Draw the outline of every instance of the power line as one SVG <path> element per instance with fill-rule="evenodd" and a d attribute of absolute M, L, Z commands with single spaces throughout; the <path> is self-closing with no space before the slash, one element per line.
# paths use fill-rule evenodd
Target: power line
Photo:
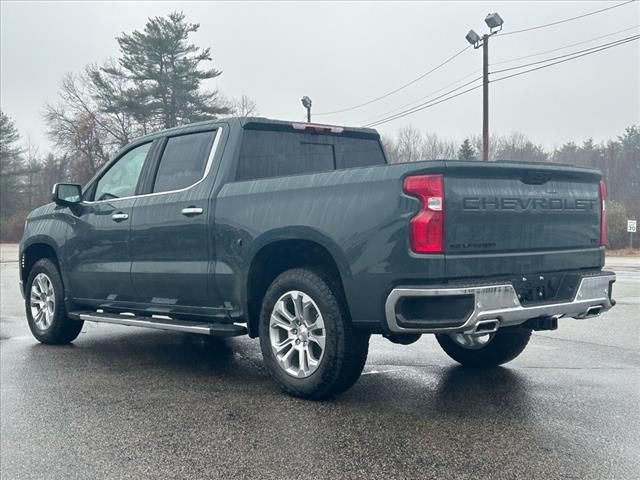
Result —
<path fill-rule="evenodd" d="M 531 72 L 539 70 L 562 63 L 579 58 L 589 55 L 634 41 L 640 39 L 640 35 L 630 37 L 624 41 L 621 41 L 612 45 L 610 45 L 591 51 L 560 60 L 556 61 L 552 63 L 540 66 L 523 71 L 501 77 L 489 82 L 492 83 L 511 78 Z"/>
<path fill-rule="evenodd" d="M 564 58 L 569 57 L 580 54 L 595 51 L 601 51 L 605 47 L 610 47 L 640 38 L 640 35 L 634 35 L 611 42 L 599 45 L 585 49 L 572 52 L 562 55 L 520 65 L 516 66 L 493 71 L 490 73 L 492 74 L 521 69 L 530 66 L 537 65 Z"/>
<path fill-rule="evenodd" d="M 546 28 L 557 25 L 580 19 L 617 8 L 618 8 L 631 3 L 636 0 L 627 0 L 629 1 L 612 6 L 590 12 L 577 16 L 553 22 L 536 26 L 513 31 L 505 32 L 498 36 L 498 38 L 502 37 L 536 30 Z"/>
<path fill-rule="evenodd" d="M 321 116 L 346 112 L 371 104 L 388 97 L 414 84 L 452 61 L 470 48 L 472 47 L 469 45 L 464 48 L 453 55 L 440 64 L 409 82 L 385 94 L 360 104 L 334 111 L 315 113 L 314 116 Z"/>
<path fill-rule="evenodd" d="M 412 111 L 397 115 L 392 118 L 384 119 L 366 126 L 364 127 L 374 127 L 403 117 L 429 108 L 434 106 L 465 94 L 482 87 L 482 85 L 478 85 L 441 100 L 436 102 L 430 103 L 429 104 L 416 109 Z"/>
<path fill-rule="evenodd" d="M 551 53 L 569 48 L 580 45 L 586 44 L 594 41 L 613 36 L 620 33 L 635 29 L 640 28 L 640 25 L 635 25 L 630 27 L 603 35 L 579 42 L 574 43 L 548 50 L 542 51 L 535 53 L 519 57 L 517 57 L 497 62 L 493 62 L 492 65 L 498 65 L 515 62 L 516 61 Z"/>
<path fill-rule="evenodd" d="M 479 72 L 477 70 L 473 72 L 430 93 L 421 97 L 396 108 L 374 116 L 360 122 L 355 122 L 358 124 L 364 124 L 370 122 L 374 122 L 381 118 L 398 111 L 431 97 L 467 78 Z M 483 78 L 479 76 L 472 80 L 461 85 L 444 95 L 454 92 L 471 84 Z"/>
<path fill-rule="evenodd" d="M 542 69 L 562 63 L 622 45 L 640 39 L 640 34 L 623 39 L 619 41 L 601 45 L 583 53 L 576 54 L 577 52 L 563 56 L 568 58 L 563 58 L 554 62 L 536 67 L 492 80 L 491 83 L 500 81 Z M 432 100 L 400 113 L 379 120 L 366 125 L 366 127 L 374 127 L 437 105 L 445 102 L 482 87 L 482 85 L 478 85 L 453 95 L 447 96 L 463 87 L 454 89 Z M 522 68 L 525 66 L 515 67 L 516 68 Z M 548 62 L 553 59 L 547 59 Z"/>
<path fill-rule="evenodd" d="M 405 111 L 379 120 L 364 126 L 366 127 L 371 127 L 379 125 L 417 112 L 431 107 L 452 99 L 477 89 L 482 87 L 482 83 L 451 96 L 447 97 L 446 96 L 456 91 L 461 87 L 452 90 L 429 101 Z M 436 101 L 436 100 L 443 98 L 442 100 Z"/>
<path fill-rule="evenodd" d="M 605 38 L 634 29 L 640 28 L 640 25 L 634 25 L 634 26 L 582 41 L 549 50 L 541 51 L 533 54 L 493 63 L 492 65 L 499 65 L 542 55 L 588 43 Z M 455 81 L 448 84 L 441 88 L 421 97 L 386 112 L 356 123 L 357 124 L 364 124 L 372 121 L 376 119 L 393 113 L 401 110 L 415 103 L 422 101 L 444 90 L 477 73 L 482 70 L 477 70 Z M 459 87 L 462 88 L 483 77 L 479 77 Z M 533 64 L 528 64 L 517 67 L 513 67 L 513 69 L 523 68 Z M 554 60 L 557 58 L 552 58 L 541 61 L 540 63 L 545 63 L 548 61 Z M 499 73 L 509 69 L 504 69 L 491 73 Z M 571 55 L 582 52 L 573 52 L 566 55 Z M 593 48 L 598 48 L 604 45 L 599 45 L 586 50 Z"/>

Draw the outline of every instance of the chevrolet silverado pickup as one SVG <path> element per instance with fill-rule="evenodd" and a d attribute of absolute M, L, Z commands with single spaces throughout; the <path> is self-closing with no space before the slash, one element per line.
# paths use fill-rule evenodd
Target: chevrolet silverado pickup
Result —
<path fill-rule="evenodd" d="M 56 184 L 51 202 L 29 214 L 20 248 L 20 276 L 29 327 L 40 343 L 61 344 L 76 340 L 86 320 L 199 334 L 258 337 L 266 368 L 280 388 L 292 395 L 316 399 L 338 394 L 354 385 L 365 365 L 371 334 L 378 334 L 397 344 L 411 344 L 423 334 L 435 334 L 441 347 L 454 360 L 468 367 L 494 367 L 512 360 L 524 350 L 534 330 L 554 330 L 564 319 L 593 317 L 611 308 L 614 274 L 603 270 L 605 237 L 605 189 L 599 171 L 555 164 L 452 161 L 447 160 L 389 164 L 375 130 L 252 118 L 233 118 L 178 127 L 143 137 L 126 146 L 85 185 Z"/>

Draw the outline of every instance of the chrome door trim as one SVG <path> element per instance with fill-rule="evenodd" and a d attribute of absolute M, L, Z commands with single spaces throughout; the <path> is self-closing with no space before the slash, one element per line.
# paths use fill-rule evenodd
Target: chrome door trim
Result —
<path fill-rule="evenodd" d="M 215 127 L 216 132 L 215 137 L 207 160 L 207 164 L 202 178 L 190 186 L 179 189 L 162 192 L 142 194 L 97 201 L 82 201 L 82 203 L 90 205 L 104 203 L 111 203 L 123 200 L 163 195 L 186 191 L 196 186 L 204 181 L 208 176 L 212 168 L 213 162 L 222 134 L 223 126 Z M 197 134 L 201 132 L 193 132 Z M 184 134 L 188 135 L 189 133 Z"/>

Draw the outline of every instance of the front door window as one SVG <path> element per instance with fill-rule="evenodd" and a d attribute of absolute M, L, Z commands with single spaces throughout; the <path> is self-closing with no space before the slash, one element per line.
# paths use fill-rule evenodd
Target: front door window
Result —
<path fill-rule="evenodd" d="M 105 172 L 97 183 L 95 191 L 94 200 L 99 201 L 132 196 L 135 194 L 136 188 L 145 159 L 151 147 L 151 143 L 146 143 L 135 148 L 129 151 Z"/>

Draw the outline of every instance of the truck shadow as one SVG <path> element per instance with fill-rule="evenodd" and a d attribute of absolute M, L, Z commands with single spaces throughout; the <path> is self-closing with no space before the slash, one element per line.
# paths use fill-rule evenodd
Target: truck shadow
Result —
<path fill-rule="evenodd" d="M 366 407 L 386 415 L 390 410 L 418 416 L 429 416 L 435 414 L 463 418 L 471 416 L 478 418 L 489 418 L 496 415 L 520 418 L 529 416 L 533 400 L 528 392 L 535 389 L 535 385 L 529 385 L 527 378 L 512 369 L 501 367 L 490 369 L 471 369 L 458 366 L 444 367 L 434 366 L 432 367 L 412 367 L 387 374 L 363 377 L 355 387 L 343 396 L 343 401 L 349 404 L 358 404 L 361 408 L 364 402 Z"/>
<path fill-rule="evenodd" d="M 490 369 L 472 369 L 454 366 L 446 370 L 432 396 L 434 407 L 439 410 L 447 409 L 451 415 L 467 415 L 471 413 L 475 415 L 490 416 L 498 414 L 503 416 L 507 414 L 516 417 L 527 415 L 530 402 L 527 385 L 525 378 L 512 369 L 501 367 Z"/>
<path fill-rule="evenodd" d="M 36 343 L 29 349 L 31 356 L 38 357 L 42 356 L 55 357 L 59 355 L 74 358 L 81 362 L 89 360 L 96 369 L 102 364 L 113 369 L 126 369 L 134 366 L 143 368 L 149 366 L 174 368 L 186 371 L 223 370 L 234 362 L 234 350 L 229 340 L 224 338 L 182 333 L 143 331 L 136 331 L 127 328 L 123 333 L 117 332 L 97 335 L 93 332 L 83 333 L 73 344 L 61 346 L 52 346 Z"/>

